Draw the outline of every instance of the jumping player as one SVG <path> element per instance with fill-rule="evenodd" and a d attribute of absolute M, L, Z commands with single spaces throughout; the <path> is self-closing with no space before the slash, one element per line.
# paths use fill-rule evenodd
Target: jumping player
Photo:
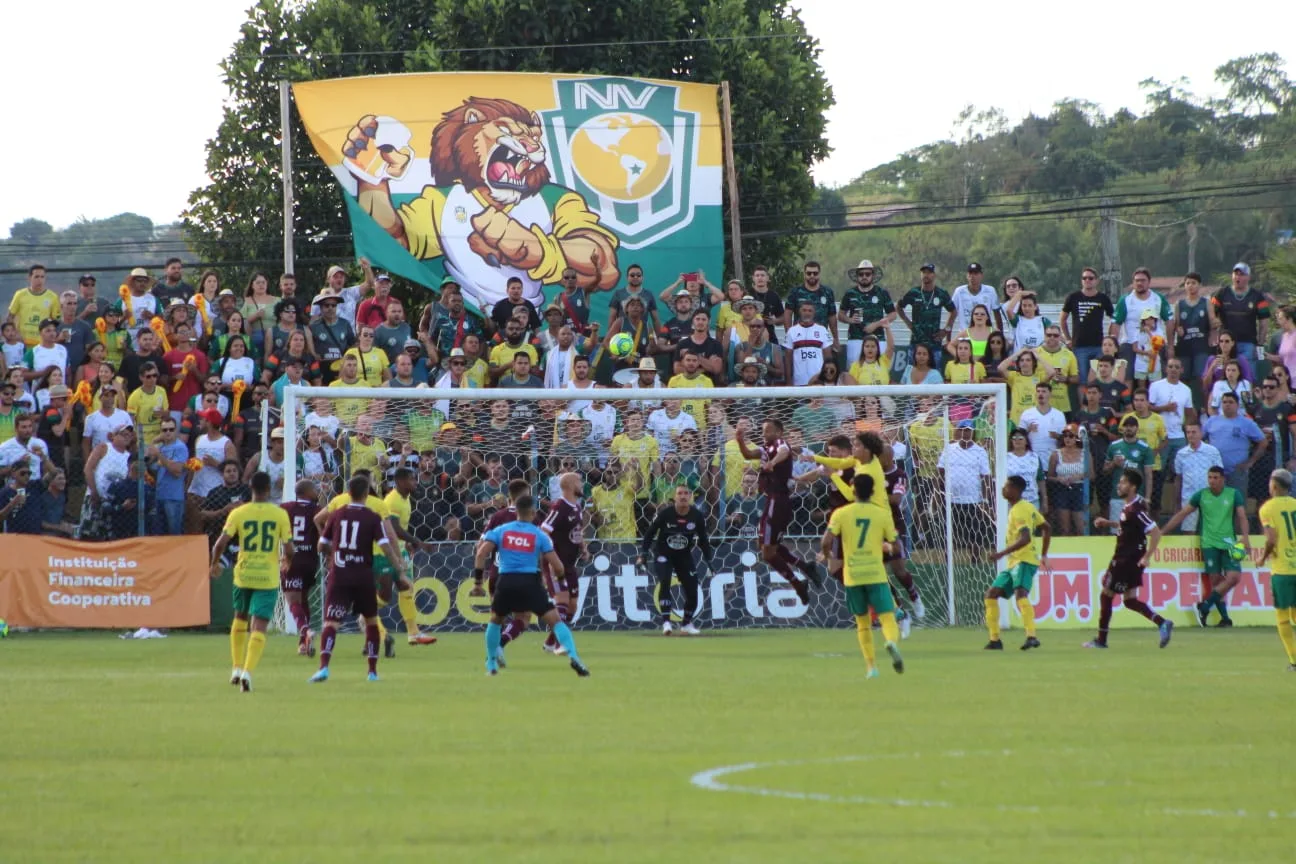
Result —
<path fill-rule="evenodd" d="M 694 616 L 699 607 L 699 581 L 694 567 L 693 550 L 695 546 L 700 549 L 703 559 L 709 563 L 713 555 L 703 514 L 694 506 L 692 493 L 688 486 L 681 484 L 675 490 L 673 504 L 661 508 L 643 538 L 642 553 L 637 560 L 641 567 L 650 555 L 654 555 L 658 604 L 663 618 L 662 635 L 671 635 L 673 628 L 671 620 L 672 604 L 670 593 L 672 575 L 678 579 L 684 591 L 685 607 L 680 633 L 689 636 L 699 635 L 700 631 L 694 623 Z"/>
<path fill-rule="evenodd" d="M 511 614 L 529 612 L 538 616 L 544 624 L 554 630 L 556 638 L 565 649 L 572 669 L 582 678 L 591 674 L 579 658 L 571 631 L 561 620 L 541 580 L 540 568 L 542 560 L 548 564 L 552 576 L 561 580 L 564 575 L 563 566 L 548 535 L 534 524 L 535 502 L 529 494 L 516 500 L 517 519 L 488 531 L 478 543 L 473 576 L 475 582 L 480 584 L 483 568 L 498 549 L 500 574 L 491 603 L 491 618 L 486 629 L 486 667 L 489 675 L 496 675 L 501 667 L 498 662 L 502 626 Z"/>
<path fill-rule="evenodd" d="M 898 535 L 891 545 L 891 551 L 885 560 L 894 579 L 903 587 L 912 605 L 914 617 L 921 621 L 925 616 L 925 608 L 915 581 L 907 569 L 906 559 L 910 556 L 901 508 L 901 504 L 907 492 L 907 474 L 903 466 L 896 461 L 893 448 L 886 445 L 878 457 L 884 472 L 885 486 L 894 524 Z"/>
<path fill-rule="evenodd" d="M 1038 569 L 1047 558 L 1051 535 L 1048 522 L 1032 503 L 1021 498 L 1028 485 L 1022 476 L 1014 475 L 1007 478 L 1001 494 L 1010 506 L 1006 536 L 1013 541 L 1002 550 L 991 553 L 990 561 L 1008 555 L 1007 569 L 999 573 L 985 595 L 985 611 L 990 640 L 984 647 L 988 650 L 1004 650 L 1000 636 L 998 600 L 1013 594 L 1022 617 L 1027 638 L 1021 647 L 1023 651 L 1041 647 L 1036 632 L 1034 612 L 1029 596 Z M 1043 538 L 1041 552 L 1036 554 L 1033 541 L 1034 533 L 1038 528 Z"/>
<path fill-rule="evenodd" d="M 496 527 L 517 520 L 516 502 L 520 497 L 529 494 L 530 484 L 526 479 L 516 478 L 509 481 L 507 488 L 508 505 L 494 512 L 487 521 L 484 533 Z M 501 637 L 501 649 L 524 633 L 530 622 L 530 613 L 524 612 L 512 616 L 504 627 Z M 498 556 L 490 561 L 487 583 L 490 595 L 494 595 L 498 577 Z M 470 596 L 475 597 L 487 596 L 479 579 L 470 591 Z M 502 651 L 499 656 L 503 668 L 503 656 Z"/>
<path fill-rule="evenodd" d="M 1272 471 L 1269 482 L 1270 499 L 1261 506 L 1259 516 L 1266 540 L 1262 558 L 1271 561 L 1271 580 L 1272 604 L 1276 612 L 1278 632 L 1286 652 L 1290 671 L 1296 672 L 1296 636 L 1292 627 L 1296 622 L 1296 498 L 1292 497 L 1293 476 L 1285 468 Z"/>
<path fill-rule="evenodd" d="M 393 487 L 382 501 L 397 539 L 402 543 L 400 554 L 405 565 L 405 572 L 413 574 L 412 550 L 427 550 L 427 545 L 409 533 L 412 508 L 409 500 L 416 485 L 416 473 L 408 467 L 400 467 L 393 473 Z M 397 603 L 406 626 L 409 645 L 428 645 L 437 643 L 437 637 L 421 632 L 416 622 L 417 609 L 414 597 L 414 587 L 410 578 L 397 581 Z"/>
<path fill-rule="evenodd" d="M 390 599 L 391 582 L 389 577 L 382 577 L 379 596 L 375 596 L 375 546 L 389 558 L 399 578 L 404 576 L 404 562 L 396 552 L 396 539 L 390 523 L 367 504 L 371 488 L 369 477 L 357 474 L 348 483 L 348 503 L 330 513 L 318 543 L 321 556 L 331 556 L 320 648 L 321 666 L 309 681 L 319 683 L 329 680 L 329 667 L 338 629 L 349 615 L 359 615 L 365 632 L 364 652 L 368 663 L 368 681 L 377 682 L 378 647 L 380 639 L 377 621 L 379 599 Z"/>
<path fill-rule="evenodd" d="M 1217 627 L 1233 627 L 1224 599 L 1241 578 L 1241 564 L 1232 557 L 1235 542 L 1240 538 L 1249 559 L 1252 555 L 1244 497 L 1235 489 L 1226 485 L 1226 476 L 1223 469 L 1217 466 L 1209 469 L 1207 476 L 1208 486 L 1195 492 L 1184 507 L 1169 520 L 1162 530 L 1166 534 L 1172 533 L 1192 512 L 1200 511 L 1199 529 L 1204 581 L 1209 585 L 1210 591 L 1205 600 L 1195 605 L 1200 626 L 1206 626 L 1211 607 L 1216 608 L 1221 616 Z"/>
<path fill-rule="evenodd" d="M 559 476 L 560 496 L 550 504 L 550 510 L 539 526 L 550 538 L 556 555 L 563 565 L 561 577 L 556 577 L 547 567 L 543 569 L 545 584 L 553 598 L 560 621 L 567 624 L 574 618 L 579 597 L 578 578 L 579 562 L 587 557 L 584 529 L 583 507 L 580 496 L 583 484 L 582 478 L 577 473 L 569 472 Z M 544 644 L 544 650 L 563 657 L 567 652 L 551 630 Z"/>
<path fill-rule="evenodd" d="M 880 618 L 886 648 L 896 673 L 904 673 L 904 664 L 898 648 L 899 629 L 895 616 L 895 605 L 888 583 L 884 558 L 897 535 L 889 507 L 875 503 L 875 478 L 862 473 L 851 480 L 855 501 L 834 511 L 821 542 L 821 549 L 826 559 L 840 558 L 843 563 L 843 574 L 848 608 L 856 620 L 858 642 L 867 664 L 866 678 L 878 677 L 869 608 L 873 608 Z"/>
<path fill-rule="evenodd" d="M 219 578 L 221 570 L 220 561 L 231 541 L 238 542 L 238 554 L 234 569 L 233 601 L 235 616 L 230 633 L 233 668 L 231 683 L 241 687 L 242 692 L 252 692 L 251 674 L 258 664 L 264 649 L 268 622 L 273 616 L 278 593 L 282 556 L 293 556 L 292 533 L 288 515 L 280 506 L 270 502 L 271 480 L 269 474 L 258 471 L 251 478 L 252 501 L 234 509 L 228 516 L 222 533 L 213 547 L 211 561 L 211 579 Z"/>
<path fill-rule="evenodd" d="M 1084 647 L 1106 649 L 1114 595 L 1122 593 L 1124 606 L 1151 621 L 1159 628 L 1160 648 L 1166 647 L 1172 638 L 1173 622 L 1163 618 L 1137 597 L 1137 590 L 1142 586 L 1144 568 L 1160 543 L 1161 531 L 1150 517 L 1146 501 L 1138 494 L 1144 479 L 1140 470 L 1128 468 L 1123 470 L 1117 482 L 1116 493 L 1124 503 L 1118 522 L 1101 517 L 1094 520 L 1094 527 L 1101 529 L 1119 527 L 1115 549 L 1109 566 L 1103 578 L 1099 631 L 1096 640 L 1084 643 Z"/>
<path fill-rule="evenodd" d="M 316 584 L 320 563 L 318 548 L 319 533 L 315 520 L 319 510 L 317 485 L 309 479 L 302 479 L 296 485 L 293 500 L 280 505 L 289 517 L 295 551 L 281 577 L 280 586 L 299 635 L 298 655 L 315 656 L 314 635 L 309 629 L 311 620 L 310 592 Z"/>
<path fill-rule="evenodd" d="M 793 460 L 790 448 L 783 438 L 783 425 L 778 419 L 770 418 L 763 423 L 762 431 L 763 441 L 759 447 L 751 447 L 746 441 L 741 427 L 735 432 L 735 439 L 745 459 L 760 460 L 759 488 L 765 499 L 760 520 L 759 533 L 762 557 L 770 568 L 776 570 L 788 581 L 803 603 L 809 603 L 808 580 L 822 586 L 823 577 L 814 562 L 800 559 L 780 542 L 793 518 L 793 508 L 789 486 L 792 476 Z M 800 570 L 808 579 L 798 578 L 792 568 Z"/>

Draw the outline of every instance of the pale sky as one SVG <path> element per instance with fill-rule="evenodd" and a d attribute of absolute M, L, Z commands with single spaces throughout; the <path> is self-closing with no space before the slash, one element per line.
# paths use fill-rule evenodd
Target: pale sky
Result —
<path fill-rule="evenodd" d="M 965 104 L 1002 108 L 1013 122 L 1032 111 L 1045 114 L 1056 100 L 1071 97 L 1096 101 L 1109 113 L 1121 107 L 1142 108 L 1141 79 L 1188 77 L 1197 93 L 1214 93 L 1213 68 L 1233 57 L 1265 51 L 1285 51 L 1295 61 L 1296 4 L 1274 0 L 1242 0 L 1200 16 L 1187 6 L 1176 10 L 1159 3 L 1097 0 L 1078 5 L 1007 2 L 864 3 L 859 0 L 800 0 L 808 30 L 822 42 L 821 62 L 837 97 L 827 130 L 834 154 L 814 171 L 819 182 L 837 186 L 913 147 L 949 135 L 955 117 Z M 132 210 L 162 223 L 175 220 L 192 190 L 204 183 L 205 143 L 216 131 L 224 92 L 218 65 L 235 40 L 251 0 L 119 0 L 69 0 L 54 11 L 40 3 L 10 3 L 3 14 L 6 32 L 16 35 L 0 54 L 0 114 L 9 120 L 0 153 L 0 236 L 17 220 L 34 215 L 62 228 L 80 217 L 101 218 Z"/>

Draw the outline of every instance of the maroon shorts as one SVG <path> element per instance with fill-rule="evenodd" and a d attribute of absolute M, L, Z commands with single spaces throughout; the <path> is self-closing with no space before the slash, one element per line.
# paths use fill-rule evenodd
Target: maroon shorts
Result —
<path fill-rule="evenodd" d="M 377 591 L 372 581 L 365 584 L 342 582 L 332 577 L 328 581 L 324 610 L 324 620 L 343 620 L 352 615 L 361 615 L 368 619 L 376 617 L 378 613 Z"/>
<path fill-rule="evenodd" d="M 547 564 L 542 564 L 542 573 L 546 589 L 551 597 L 555 597 L 560 593 L 567 592 L 572 599 L 578 595 L 578 574 L 576 562 L 563 561 L 564 575 L 561 579 L 554 579 Z"/>
<path fill-rule="evenodd" d="M 884 563 L 899 560 L 907 560 L 909 556 L 908 544 L 904 535 L 899 535 L 896 540 L 892 541 L 892 553 L 884 557 Z"/>
<path fill-rule="evenodd" d="M 317 576 L 319 564 L 317 556 L 307 560 L 299 560 L 298 556 L 294 556 L 291 560 L 287 571 L 281 574 L 281 590 L 295 592 L 307 591 L 314 587 L 317 582 Z"/>
<path fill-rule="evenodd" d="M 760 519 L 759 526 L 759 539 L 762 545 L 774 545 L 779 543 L 791 524 L 793 513 L 793 508 L 790 496 L 778 495 L 779 496 L 767 495 Z"/>
<path fill-rule="evenodd" d="M 1143 583 L 1143 568 L 1138 565 L 1137 561 L 1124 562 L 1114 559 L 1104 575 L 1102 583 L 1103 587 L 1115 594 L 1123 594 L 1131 590 L 1135 590 L 1141 587 Z"/>

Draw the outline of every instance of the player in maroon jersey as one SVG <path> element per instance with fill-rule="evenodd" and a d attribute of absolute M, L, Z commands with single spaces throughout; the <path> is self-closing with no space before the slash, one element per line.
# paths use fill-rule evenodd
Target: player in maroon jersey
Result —
<path fill-rule="evenodd" d="M 397 539 L 390 523 L 365 505 L 371 482 L 367 476 L 355 475 L 348 484 L 349 503 L 331 513 L 321 534 L 319 544 L 320 554 L 330 559 L 320 650 L 321 664 L 319 671 L 309 680 L 314 683 L 328 681 L 329 666 L 338 628 L 352 614 L 361 616 L 365 630 L 365 653 L 368 663 L 368 681 L 377 681 L 378 652 L 380 643 L 377 598 L 375 594 L 374 543 L 380 546 L 399 579 L 406 577 L 403 556 L 397 554 Z M 391 600 L 391 577 L 385 577 L 378 589 L 384 600 Z"/>
<path fill-rule="evenodd" d="M 1115 549 L 1102 583 L 1099 631 L 1096 640 L 1085 643 L 1084 647 L 1106 649 L 1114 595 L 1122 594 L 1124 606 L 1153 622 L 1159 628 L 1160 648 L 1167 647 L 1172 635 L 1173 622 L 1166 620 L 1137 597 L 1137 591 L 1142 586 L 1144 569 L 1159 545 L 1161 532 L 1150 514 L 1146 501 L 1138 494 L 1144 478 L 1138 470 L 1128 468 L 1123 470 L 1117 483 L 1116 492 L 1125 503 L 1118 522 L 1101 517 L 1094 520 L 1093 527 L 1101 529 L 1119 526 Z"/>
<path fill-rule="evenodd" d="M 281 576 L 281 589 L 299 634 L 299 655 L 315 656 L 313 635 L 310 631 L 310 592 L 316 584 L 320 561 L 318 551 L 319 534 L 315 524 L 315 517 L 319 510 L 319 493 L 314 481 L 303 479 L 296 484 L 295 500 L 282 503 L 282 508 L 289 514 L 295 553 Z"/>
<path fill-rule="evenodd" d="M 578 589 L 579 563 L 587 557 L 584 533 L 583 505 L 579 496 L 584 483 L 580 475 L 569 471 L 559 477 L 560 497 L 551 502 L 549 511 L 540 526 L 549 536 L 554 546 L 555 553 L 563 565 L 563 576 L 555 579 L 547 566 L 543 568 L 545 583 L 555 604 L 561 622 L 568 623 L 575 617 L 575 605 L 579 598 Z M 544 645 L 545 650 L 560 656 L 566 653 L 551 630 Z"/>
<path fill-rule="evenodd" d="M 765 499 L 760 520 L 759 533 L 762 556 L 769 567 L 779 572 L 789 583 L 803 602 L 809 602 L 808 581 L 797 576 L 793 568 L 799 569 L 806 577 L 817 585 L 821 585 L 823 577 L 814 561 L 802 561 L 780 542 L 792 521 L 793 509 L 789 487 L 792 477 L 793 455 L 783 436 L 783 425 L 778 419 L 766 419 L 762 428 L 763 441 L 759 447 L 750 447 L 740 429 L 734 434 L 744 459 L 760 459 L 759 488 Z"/>
<path fill-rule="evenodd" d="M 526 479 L 515 478 L 509 481 L 507 488 L 508 506 L 495 511 L 489 518 L 483 531 L 483 535 L 496 527 L 515 521 L 517 517 L 516 503 L 519 498 L 530 494 L 530 484 Z M 514 614 L 503 628 L 501 638 L 501 648 L 524 633 L 531 620 L 531 614 L 526 612 Z M 482 589 L 481 583 L 475 585 L 470 591 L 470 596 L 477 597 L 487 596 L 487 591 L 493 598 L 499 574 L 498 567 L 498 556 L 492 557 L 487 570 L 487 590 Z"/>
<path fill-rule="evenodd" d="M 892 552 L 884 560 L 895 580 L 905 589 L 913 608 L 914 617 L 920 621 L 925 615 L 925 609 L 913 578 L 907 569 L 906 561 L 910 553 L 900 504 L 907 491 L 907 475 L 904 467 L 895 460 L 893 446 L 884 443 L 878 455 L 886 483 L 886 489 L 898 538 L 891 545 Z"/>

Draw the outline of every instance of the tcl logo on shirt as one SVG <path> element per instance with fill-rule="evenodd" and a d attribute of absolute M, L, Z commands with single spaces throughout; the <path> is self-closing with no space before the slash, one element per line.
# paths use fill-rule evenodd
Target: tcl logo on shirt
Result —
<path fill-rule="evenodd" d="M 527 532 L 515 532 L 512 531 L 503 533 L 503 548 L 509 551 L 526 552 L 534 552 L 536 543 L 535 539 L 535 535 Z"/>

